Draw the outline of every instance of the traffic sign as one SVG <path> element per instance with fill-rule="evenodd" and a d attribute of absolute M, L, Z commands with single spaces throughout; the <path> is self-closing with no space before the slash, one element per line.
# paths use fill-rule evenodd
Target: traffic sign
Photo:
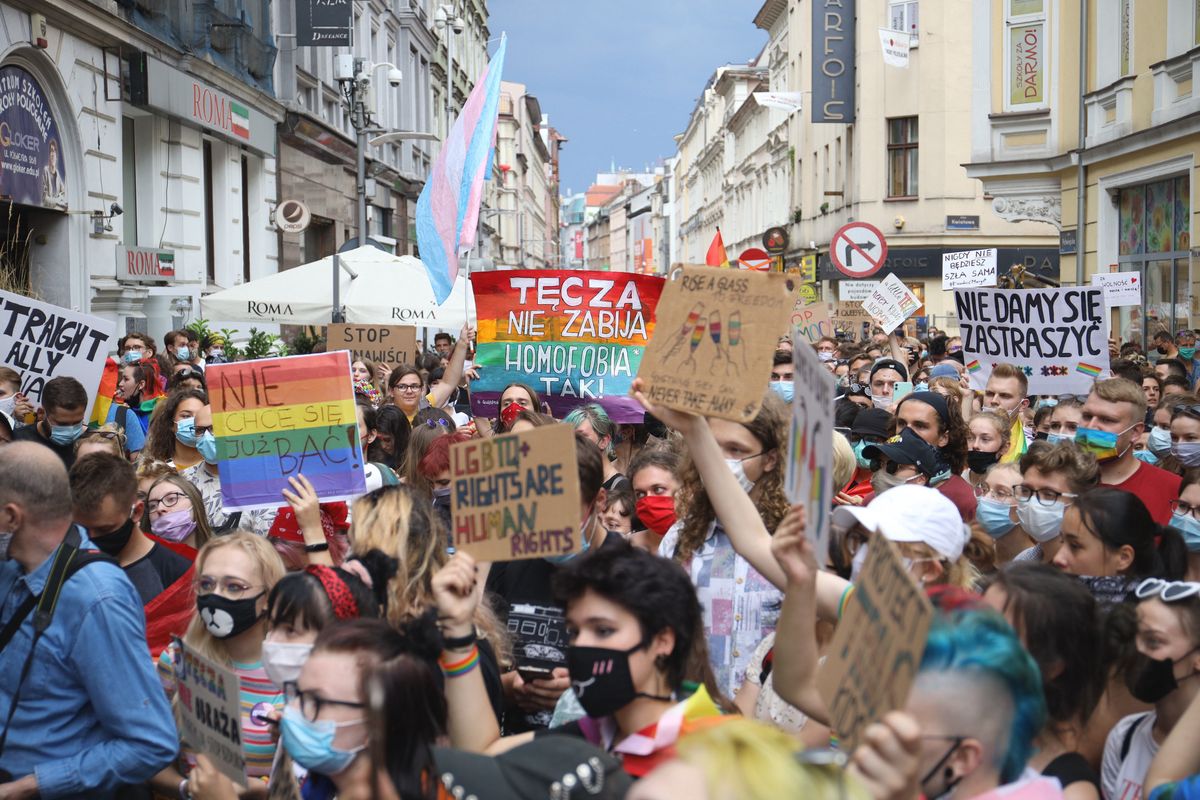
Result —
<path fill-rule="evenodd" d="M 780 255 L 787 249 L 788 239 L 787 231 L 782 227 L 776 226 L 767 229 L 764 233 L 762 239 L 763 245 L 769 254 L 774 255 Z"/>
<path fill-rule="evenodd" d="M 749 248 L 741 253 L 738 260 L 742 268 L 758 271 L 769 271 L 772 259 L 768 253 L 760 249 L 754 248 Z"/>
<path fill-rule="evenodd" d="M 882 267 L 888 252 L 888 247 L 885 237 L 879 229 L 865 222 L 852 222 L 839 229 L 830 242 L 830 256 L 836 268 L 845 275 L 854 279 L 862 279 L 875 274 Z"/>

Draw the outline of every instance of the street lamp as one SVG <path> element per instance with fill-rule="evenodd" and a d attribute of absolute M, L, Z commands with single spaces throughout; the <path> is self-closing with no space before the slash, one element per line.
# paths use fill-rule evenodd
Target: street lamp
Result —
<path fill-rule="evenodd" d="M 465 29 L 465 23 L 462 17 L 457 15 L 454 3 L 440 4 L 434 14 L 434 24 L 436 29 L 440 31 L 446 31 L 447 58 L 446 69 L 446 125 L 445 134 L 448 139 L 452 122 L 453 108 L 452 102 L 453 94 L 453 65 L 454 61 L 453 34 L 461 34 Z"/>

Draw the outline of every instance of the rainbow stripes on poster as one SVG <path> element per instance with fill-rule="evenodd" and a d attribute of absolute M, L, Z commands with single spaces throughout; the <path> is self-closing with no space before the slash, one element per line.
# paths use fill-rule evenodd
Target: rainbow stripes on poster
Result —
<path fill-rule="evenodd" d="M 350 369 L 349 352 L 337 352 L 256 360 L 210 366 L 206 373 L 218 446 L 219 470 L 224 510 L 236 510 L 287 505 L 281 493 L 289 485 L 288 478 L 302 473 L 312 483 L 322 502 L 348 499 L 366 492 Z"/>
<path fill-rule="evenodd" d="M 1076 368 L 1076 372 L 1084 374 L 1098 379 L 1103 370 L 1101 367 L 1088 364 L 1083 362 L 1079 362 Z"/>
<path fill-rule="evenodd" d="M 966 364 L 966 368 L 969 373 L 976 373 L 980 371 L 982 367 L 978 359 L 976 359 Z"/>
<path fill-rule="evenodd" d="M 470 385 L 473 414 L 496 418 L 503 389 L 513 383 L 525 383 L 539 392 L 557 418 L 578 406 L 598 402 L 615 422 L 641 422 L 645 413 L 628 392 L 654 328 L 655 312 L 664 283 L 662 277 L 618 272 L 563 270 L 522 270 L 471 274 L 478 322 L 478 344 L 475 362 L 481 377 Z"/>

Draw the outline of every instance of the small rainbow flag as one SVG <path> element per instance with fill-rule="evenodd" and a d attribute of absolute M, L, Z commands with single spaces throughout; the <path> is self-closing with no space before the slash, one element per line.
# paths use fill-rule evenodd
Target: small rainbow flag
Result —
<path fill-rule="evenodd" d="M 975 373 L 981 370 L 981 366 L 979 360 L 975 359 L 968 363 L 966 366 L 967 371 L 971 373 Z"/>
<path fill-rule="evenodd" d="M 1076 372 L 1084 374 L 1097 379 L 1102 373 L 1102 368 L 1100 367 L 1091 365 L 1083 362 L 1079 362 L 1076 368 Z"/>
<path fill-rule="evenodd" d="M 328 353 L 265 359 L 211 365 L 206 372 L 219 460 L 218 468 L 224 507 L 228 511 L 285 505 L 282 489 L 289 488 L 288 478 L 302 473 L 312 484 L 322 502 L 350 499 L 366 492 L 348 350 Z"/>

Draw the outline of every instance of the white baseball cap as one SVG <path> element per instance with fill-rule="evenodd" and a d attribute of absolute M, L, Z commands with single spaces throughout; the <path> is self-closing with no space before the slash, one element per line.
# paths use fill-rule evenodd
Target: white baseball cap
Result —
<path fill-rule="evenodd" d="M 924 486 L 905 484 L 887 490 L 863 507 L 841 506 L 833 513 L 833 524 L 848 527 L 858 522 L 873 533 L 881 534 L 893 542 L 923 542 L 948 561 L 958 561 L 969 537 L 969 530 L 964 524 L 956 506 L 938 490 Z"/>

